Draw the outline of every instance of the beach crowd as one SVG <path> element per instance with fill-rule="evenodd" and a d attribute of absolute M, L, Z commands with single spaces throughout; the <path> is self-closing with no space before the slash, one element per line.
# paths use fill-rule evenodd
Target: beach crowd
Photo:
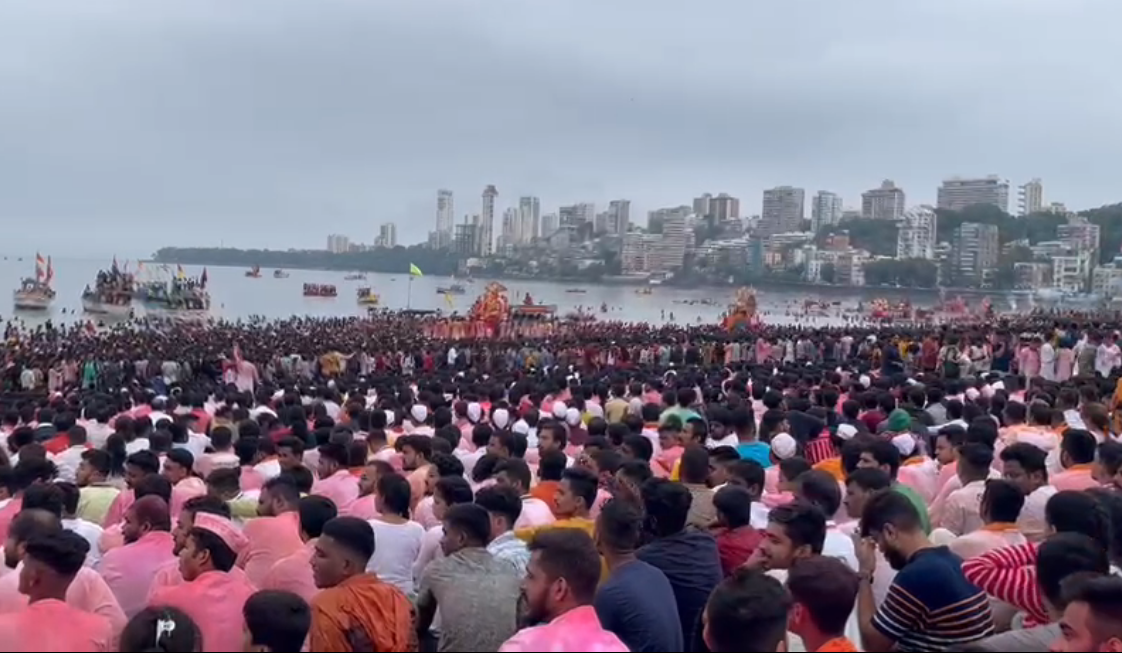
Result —
<path fill-rule="evenodd" d="M 589 321 L 543 330 L 541 338 L 438 339 L 431 317 L 384 312 L 367 318 L 255 320 L 198 325 L 140 321 L 110 327 L 7 324 L 0 356 L 0 543 L 0 651 L 584 651 L 1122 651 L 1122 322 L 1107 314 L 1024 314 L 951 325 L 868 324 L 725 327 Z"/>

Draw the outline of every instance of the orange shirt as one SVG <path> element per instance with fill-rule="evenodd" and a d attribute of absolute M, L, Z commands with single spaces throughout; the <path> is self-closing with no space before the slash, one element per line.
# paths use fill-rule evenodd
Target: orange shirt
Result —
<path fill-rule="evenodd" d="M 827 642 L 820 648 L 816 651 L 825 652 L 856 652 L 858 650 L 852 642 L 845 637 L 838 637 Z"/>
<path fill-rule="evenodd" d="M 556 501 L 556 495 L 560 485 L 559 481 L 542 481 L 532 488 L 529 495 L 544 502 L 550 507 L 556 517 L 557 506 Z"/>

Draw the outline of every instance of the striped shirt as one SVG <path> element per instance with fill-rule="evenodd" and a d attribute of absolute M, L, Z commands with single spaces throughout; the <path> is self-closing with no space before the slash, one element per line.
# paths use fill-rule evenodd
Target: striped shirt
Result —
<path fill-rule="evenodd" d="M 982 639 L 995 633 L 988 595 L 968 581 L 961 571 L 962 561 L 946 547 L 934 547 L 917 552 L 899 572 L 892 584 L 885 599 L 873 617 L 873 625 L 881 634 L 895 642 L 895 650 L 908 651 L 937 651 Z"/>
<path fill-rule="evenodd" d="M 963 562 L 962 571 L 968 580 L 995 598 L 1026 612 L 1025 628 L 1049 623 L 1050 617 L 1036 578 L 1036 563 L 1039 544 L 1031 542 L 1023 545 L 999 548 Z"/>

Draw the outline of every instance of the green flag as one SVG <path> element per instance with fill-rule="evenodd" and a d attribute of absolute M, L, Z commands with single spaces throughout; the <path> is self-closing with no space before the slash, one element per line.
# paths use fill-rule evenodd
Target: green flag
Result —
<path fill-rule="evenodd" d="M 410 263 L 410 272 L 409 270 L 410 275 L 417 277 L 423 276 L 421 269 L 414 264 Z"/>

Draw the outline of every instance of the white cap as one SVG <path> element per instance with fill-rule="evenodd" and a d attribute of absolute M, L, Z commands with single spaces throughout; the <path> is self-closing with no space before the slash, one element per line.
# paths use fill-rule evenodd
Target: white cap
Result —
<path fill-rule="evenodd" d="M 579 410 L 575 408 L 568 408 L 565 414 L 564 419 L 569 426 L 577 426 L 581 421 L 581 415 Z"/>
<path fill-rule="evenodd" d="M 562 401 L 555 401 L 552 406 L 551 411 L 555 419 L 565 419 L 567 410 L 566 404 Z"/>
<path fill-rule="evenodd" d="M 843 440 L 849 440 L 856 436 L 858 432 L 857 428 L 851 424 L 839 424 L 837 428 L 837 436 Z"/>
<path fill-rule="evenodd" d="M 865 374 L 859 375 L 858 381 L 861 386 L 865 388 L 869 388 L 871 384 L 871 380 L 869 376 Z"/>
<path fill-rule="evenodd" d="M 777 458 L 784 460 L 793 457 L 797 451 L 797 444 L 794 438 L 787 433 L 780 433 L 773 437 L 770 444 L 771 450 Z"/>
<path fill-rule="evenodd" d="M 394 425 L 396 418 L 396 413 L 392 410 L 385 410 L 384 412 L 386 419 L 387 427 Z"/>
<path fill-rule="evenodd" d="M 512 432 L 529 436 L 530 428 L 528 424 L 525 420 L 520 419 L 514 423 L 512 427 Z"/>
<path fill-rule="evenodd" d="M 916 448 L 916 439 L 909 433 L 902 433 L 892 438 L 891 442 L 897 449 L 902 457 L 910 457 L 914 452 Z"/>
<path fill-rule="evenodd" d="M 422 404 L 416 404 L 411 407 L 410 414 L 414 422 L 424 422 L 428 416 L 428 407 Z"/>
<path fill-rule="evenodd" d="M 503 408 L 499 408 L 492 411 L 491 417 L 491 421 L 494 426 L 499 429 L 504 429 L 510 422 L 510 415 L 508 410 Z"/>
<path fill-rule="evenodd" d="M 481 419 L 482 413 L 482 408 L 480 404 L 476 402 L 472 402 L 468 404 L 466 412 L 468 418 L 471 422 L 476 423 Z"/>

